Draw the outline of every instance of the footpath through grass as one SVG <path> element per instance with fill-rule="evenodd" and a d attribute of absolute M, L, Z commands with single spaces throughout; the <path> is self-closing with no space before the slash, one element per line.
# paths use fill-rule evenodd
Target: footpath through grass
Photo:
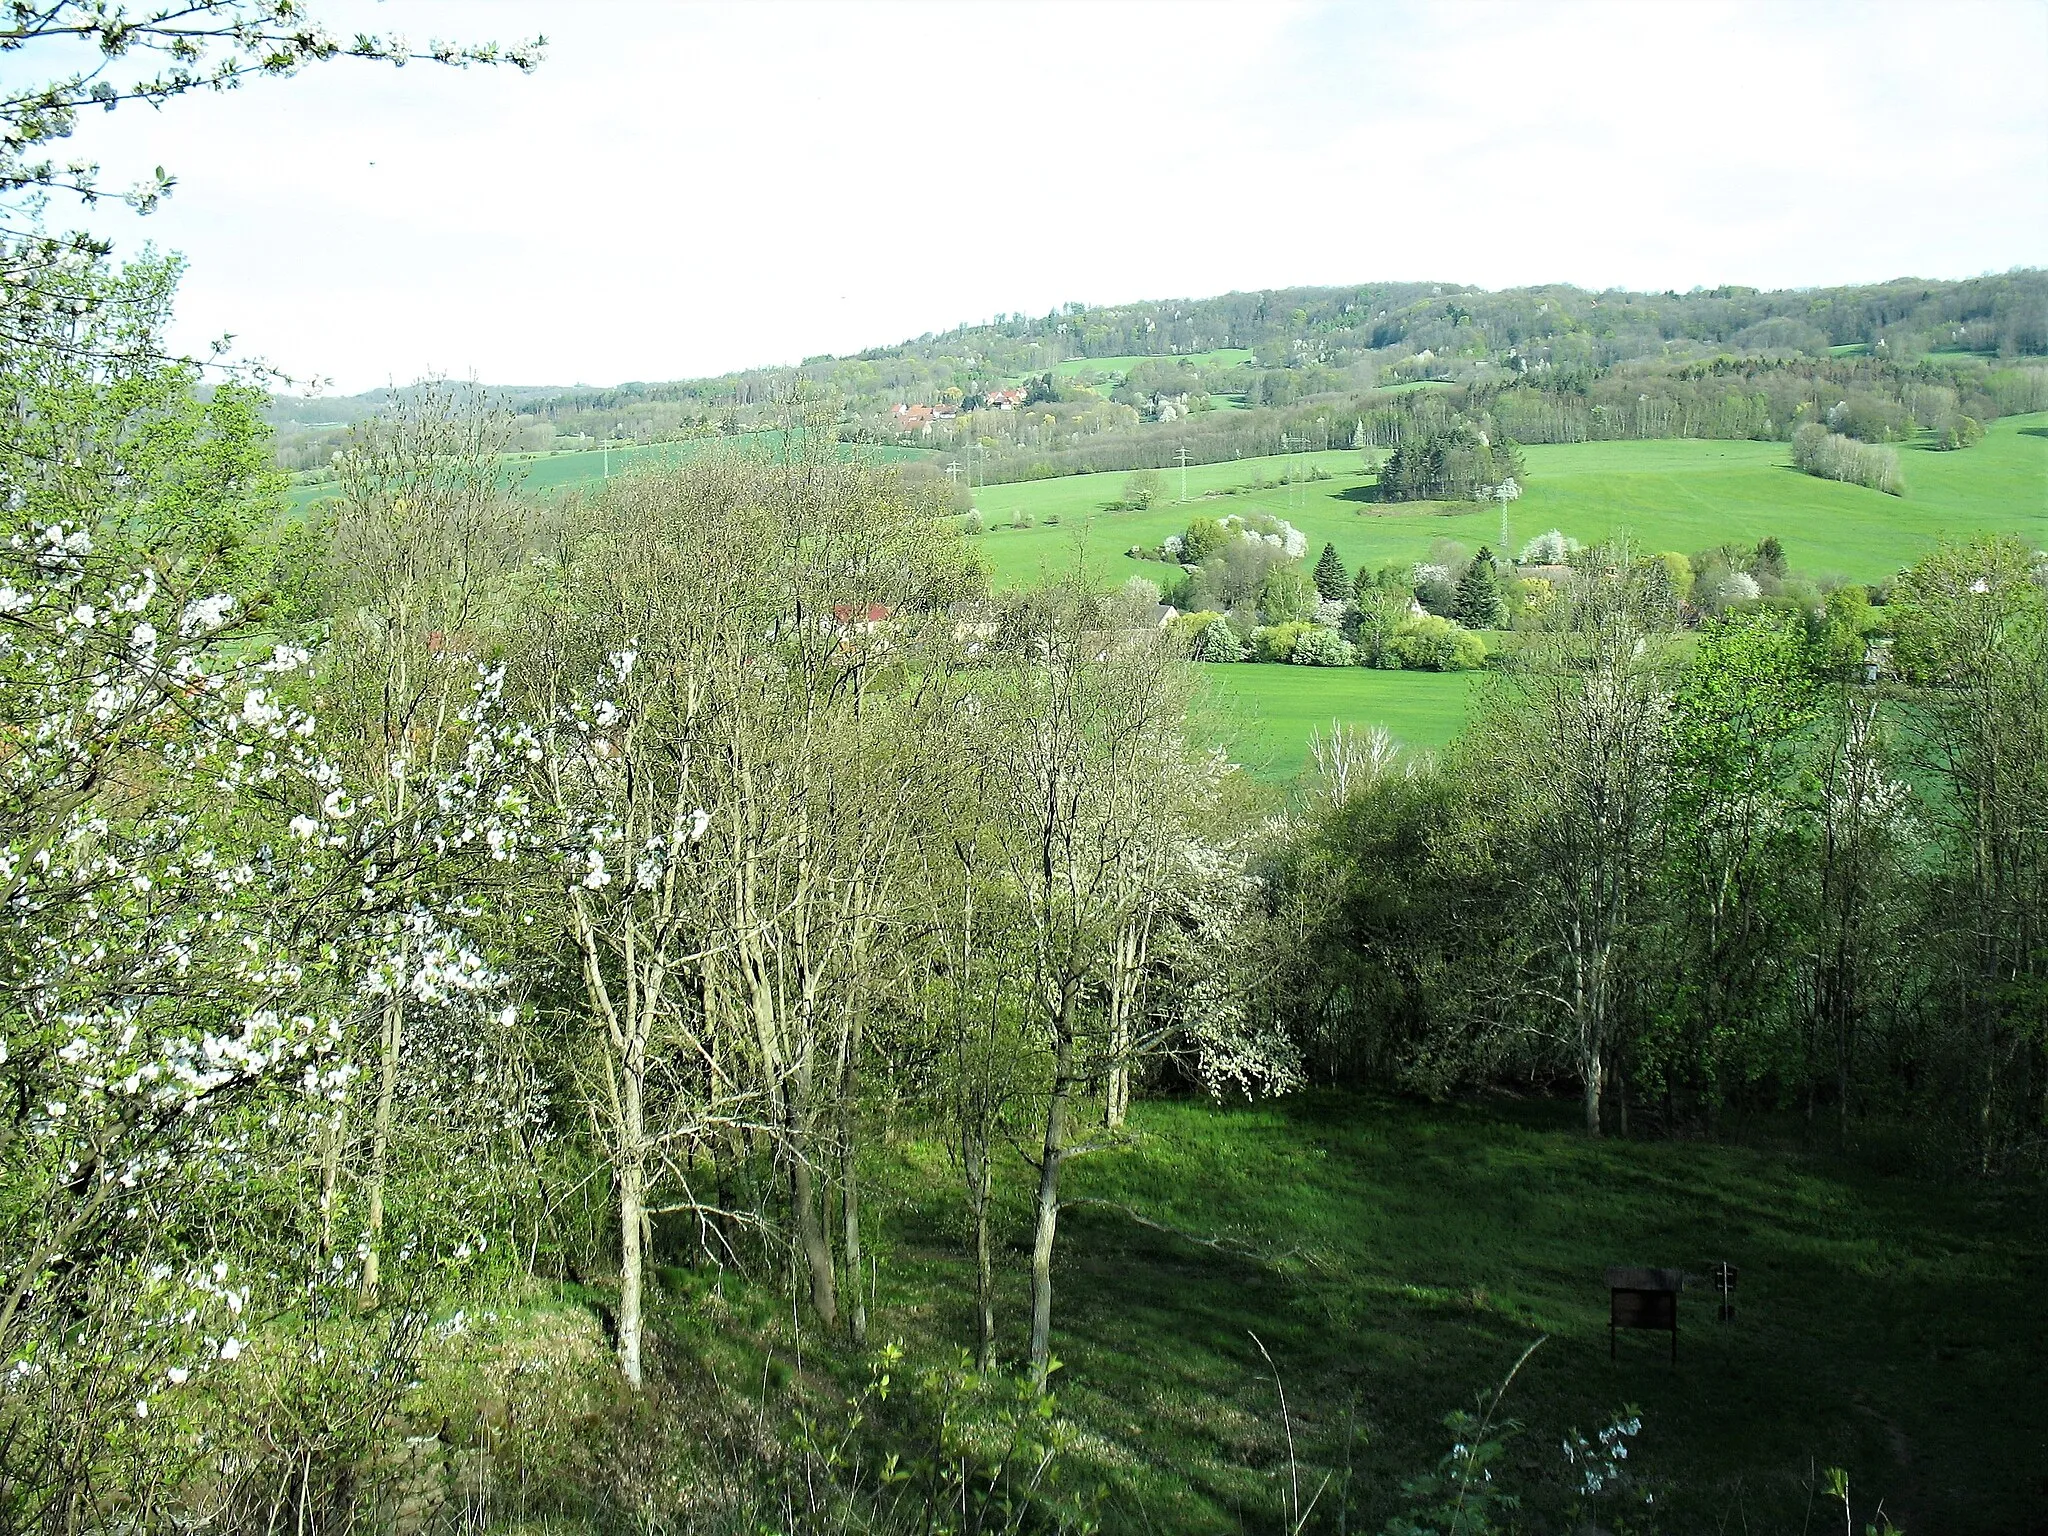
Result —
<path fill-rule="evenodd" d="M 1284 1385 L 1305 1494 L 1329 1479 L 1310 1530 L 1375 1531 L 1399 1506 L 1399 1486 L 1449 1449 L 1440 1417 L 1497 1383 L 1528 1343 L 1547 1334 L 1501 1410 L 1524 1424 L 1496 1475 L 1524 1494 L 1539 1529 L 1565 1529 L 1575 1499 L 1559 1441 L 1574 1426 L 1591 1436 L 1628 1403 L 1643 1415 L 1628 1465 L 1657 1497 L 1653 1512 L 1588 1502 L 1584 1512 L 1608 1530 L 1771 1533 L 1806 1530 L 1813 1468 L 1849 1470 L 1860 1527 L 1878 1505 L 1909 1535 L 2040 1532 L 2048 1506 L 2048 1307 L 2048 1204 L 2036 1188 L 1886 1177 L 1833 1157 L 1696 1142 L 1589 1142 L 1567 1103 L 1501 1101 L 1440 1106 L 1316 1092 L 1253 1108 L 1173 1100 L 1138 1105 L 1129 1143 L 1071 1164 L 1056 1267 L 1055 1353 L 1063 1362 L 1061 1408 L 1084 1428 L 1083 1462 L 1110 1487 L 1108 1532 L 1278 1532 L 1288 1450 L 1274 1380 L 1251 1335 L 1265 1342 Z M 889 1148 L 898 1200 L 882 1217 L 881 1332 L 933 1350 L 970 1340 L 971 1271 L 960 1240 L 958 1194 L 937 1148 L 908 1142 Z M 1704 1287 L 1684 1294 L 1677 1368 L 1663 1334 L 1627 1334 L 1609 1363 L 1603 1267 L 1617 1263 L 1680 1267 L 1700 1277 L 1720 1258 L 1740 1266 L 1737 1319 L 1722 1325 Z M 1008 1254 L 1001 1324 L 1013 1355 L 1024 1333 L 1029 1170 L 1017 1164 L 1001 1189 Z M 1811 1529 L 1840 1529 L 1841 1511 L 1817 1501 Z M 1222 1248 L 1143 1227 L 1114 1206 Z"/>
<path fill-rule="evenodd" d="M 1908 494 L 1902 498 L 1811 477 L 1791 468 L 1785 443 L 1692 440 L 1529 446 L 1527 494 L 1508 509 L 1511 545 L 1554 527 L 1588 544 L 1624 532 L 1646 549 L 1691 552 L 1721 543 L 1778 536 L 1797 571 L 1864 581 L 1884 578 L 1944 540 L 1986 531 L 2015 533 L 2037 544 L 2048 542 L 2048 412 L 1997 421 L 1975 448 L 1946 454 L 1908 446 L 1899 452 Z M 1500 546 L 1500 509 L 1463 503 L 1381 504 L 1357 452 L 1343 451 L 1192 466 L 1185 475 L 1190 504 L 1181 504 L 1181 471 L 1160 472 L 1165 503 L 1143 512 L 1109 512 L 1105 506 L 1119 499 L 1125 474 L 1105 473 L 982 488 L 975 494 L 990 528 L 978 541 L 999 585 L 1029 584 L 1070 568 L 1079 556 L 1099 579 L 1166 575 L 1168 567 L 1126 557 L 1131 545 L 1155 546 L 1195 516 L 1259 510 L 1285 518 L 1307 534 L 1311 558 L 1327 540 L 1351 568 L 1422 559 L 1437 538 Z M 1314 465 L 1333 478 L 1230 496 L 1207 495 Z M 1034 521 L 1029 528 L 1004 527 L 1021 511 Z"/>

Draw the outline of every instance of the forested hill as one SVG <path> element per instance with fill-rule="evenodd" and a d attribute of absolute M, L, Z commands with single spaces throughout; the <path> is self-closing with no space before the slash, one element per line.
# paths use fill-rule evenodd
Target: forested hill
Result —
<path fill-rule="evenodd" d="M 1596 292 L 1561 284 L 1494 291 L 1432 281 L 1286 289 L 1104 306 L 1071 304 L 1043 316 L 1009 315 L 857 354 L 689 380 L 592 388 L 506 387 L 495 392 L 522 421 L 526 449 L 545 450 L 565 437 L 650 442 L 766 426 L 799 378 L 837 399 L 845 431 L 880 441 L 904 437 L 898 406 L 928 405 L 944 415 L 914 435 L 934 447 L 955 447 L 993 436 L 1008 453 L 1061 445 L 1210 409 L 1276 408 L 1443 382 L 1472 389 L 1535 385 L 1548 395 L 1581 394 L 1617 369 L 1668 369 L 1732 358 L 1777 365 L 1861 361 L 1873 378 L 1924 365 L 1969 387 L 2002 363 L 2048 353 L 2048 272 L 2032 269 L 1955 281 L 1904 279 L 1867 286 L 1767 291 L 1735 286 L 1681 293 Z M 1028 390 L 1031 405 L 1063 406 L 1037 435 L 968 430 L 974 405 L 1003 388 Z M 294 439 L 375 410 L 388 393 L 275 403 L 272 417 Z M 299 468 L 321 461 L 331 445 L 305 440 Z"/>

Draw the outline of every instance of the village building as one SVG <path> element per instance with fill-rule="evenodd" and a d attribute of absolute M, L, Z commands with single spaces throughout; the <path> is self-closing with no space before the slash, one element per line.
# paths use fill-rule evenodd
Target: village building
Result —
<path fill-rule="evenodd" d="M 953 420 L 957 414 L 955 408 L 949 405 L 909 404 L 898 402 L 892 408 L 892 419 L 899 434 L 919 433 L 928 436 L 936 423 Z"/>

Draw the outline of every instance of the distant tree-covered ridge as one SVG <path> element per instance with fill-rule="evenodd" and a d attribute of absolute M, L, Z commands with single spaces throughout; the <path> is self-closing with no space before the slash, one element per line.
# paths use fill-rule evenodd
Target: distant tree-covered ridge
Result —
<path fill-rule="evenodd" d="M 1192 463 L 1311 447 L 1397 445 L 1418 413 L 1447 409 L 1468 416 L 1480 431 L 1526 443 L 1681 437 L 1785 439 L 1809 421 L 1867 442 L 1931 433 L 1943 443 L 1966 444 L 1979 423 L 2048 404 L 2048 272 L 2026 270 L 1979 278 L 1771 292 L 1734 287 L 1683 293 L 1592 292 L 1558 285 L 1491 292 L 1438 282 L 1290 289 L 1099 307 L 1071 304 L 1041 317 L 1014 315 L 857 354 L 691 380 L 573 389 L 515 387 L 497 391 L 516 419 L 519 447 L 534 451 L 598 440 L 664 441 L 772 426 L 789 394 L 802 387 L 833 400 L 846 437 L 921 446 L 968 459 L 976 480 L 1013 480 L 1093 470 L 1169 467 L 1185 447 Z M 378 395 L 278 403 L 286 467 L 310 468 L 332 454 L 334 425 L 378 409 Z M 932 404 L 907 435 L 896 405 Z"/>

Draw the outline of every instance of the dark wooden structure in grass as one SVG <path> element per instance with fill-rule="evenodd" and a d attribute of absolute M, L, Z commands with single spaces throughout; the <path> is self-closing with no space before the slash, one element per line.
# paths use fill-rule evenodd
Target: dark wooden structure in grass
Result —
<path fill-rule="evenodd" d="M 1606 1269 L 1606 1278 L 1610 1291 L 1610 1359 L 1616 1358 L 1616 1338 L 1619 1329 L 1665 1330 L 1671 1335 L 1671 1362 L 1676 1363 L 1678 1328 L 1678 1297 L 1685 1281 L 1682 1270 L 1617 1266 Z"/>

